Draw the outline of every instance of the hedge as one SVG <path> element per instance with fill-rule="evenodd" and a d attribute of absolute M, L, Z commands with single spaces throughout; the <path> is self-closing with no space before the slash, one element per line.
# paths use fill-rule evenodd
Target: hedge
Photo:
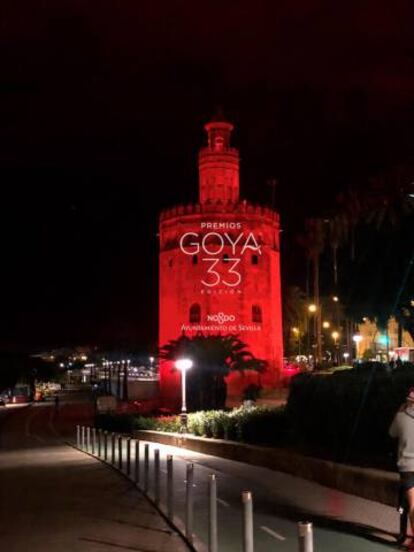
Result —
<path fill-rule="evenodd" d="M 365 363 L 354 369 L 336 372 L 331 375 L 300 374 L 292 379 L 286 412 L 295 436 L 295 441 L 328 451 L 333 458 L 340 461 L 347 461 L 356 454 L 389 458 L 396 446 L 388 436 L 389 426 L 396 412 L 403 402 L 410 387 L 414 385 L 414 367 L 408 363 L 392 372 L 386 365 L 378 363 Z"/>
<path fill-rule="evenodd" d="M 281 445 L 286 439 L 288 432 L 288 425 L 285 410 L 281 408 L 252 407 L 248 408 L 241 407 L 228 412 L 223 410 L 211 411 L 202 411 L 188 414 L 188 426 L 189 432 L 197 436 L 226 439 L 255 444 Z M 127 415 L 104 415 L 96 417 L 96 426 L 112 431 L 127 432 L 134 430 L 152 430 L 172 432 L 179 432 L 181 425 L 179 416 L 166 416 L 153 418 L 141 416 Z"/>

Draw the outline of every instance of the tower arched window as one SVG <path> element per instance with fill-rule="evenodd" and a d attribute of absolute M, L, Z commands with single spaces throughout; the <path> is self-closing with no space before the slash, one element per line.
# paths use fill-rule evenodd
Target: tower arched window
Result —
<path fill-rule="evenodd" d="M 173 259 L 170 258 L 168 262 L 169 269 L 170 268 L 174 267 L 173 266 Z"/>
<path fill-rule="evenodd" d="M 252 308 L 252 322 L 258 323 L 262 323 L 262 310 L 260 306 L 258 305 L 253 305 Z"/>
<path fill-rule="evenodd" d="M 192 323 L 200 323 L 201 319 L 201 308 L 199 304 L 194 304 L 190 306 L 189 317 L 189 322 Z"/>
<path fill-rule="evenodd" d="M 251 257 L 251 264 L 254 265 L 258 265 L 259 259 L 258 255 L 254 254 Z"/>
<path fill-rule="evenodd" d="M 229 257 L 227 253 L 226 252 L 223 256 L 223 262 L 229 262 Z"/>
<path fill-rule="evenodd" d="M 196 255 L 193 255 L 192 259 L 192 263 L 193 265 L 197 265 L 198 263 L 198 255 L 194 254 Z"/>

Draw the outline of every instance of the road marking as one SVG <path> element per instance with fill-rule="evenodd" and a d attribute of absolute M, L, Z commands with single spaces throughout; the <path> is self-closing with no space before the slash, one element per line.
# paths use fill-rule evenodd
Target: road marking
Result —
<path fill-rule="evenodd" d="M 193 483 L 193 486 L 194 488 L 197 487 L 197 484 Z M 187 480 L 185 478 L 184 483 L 187 484 Z"/>
<path fill-rule="evenodd" d="M 222 506 L 226 507 L 230 507 L 230 504 L 224 500 L 219 498 L 217 498 L 217 502 L 221 504 Z"/>
<path fill-rule="evenodd" d="M 265 532 L 277 539 L 283 541 L 287 540 L 285 539 L 287 538 L 280 534 L 265 526 L 261 526 L 260 528 Z"/>

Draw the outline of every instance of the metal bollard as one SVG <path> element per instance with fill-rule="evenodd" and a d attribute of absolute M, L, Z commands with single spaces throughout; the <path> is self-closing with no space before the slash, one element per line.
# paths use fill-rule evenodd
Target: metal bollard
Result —
<path fill-rule="evenodd" d="M 159 449 L 155 449 L 154 452 L 154 500 L 156 505 L 159 505 L 160 499 L 160 453 Z"/>
<path fill-rule="evenodd" d="M 98 457 L 101 457 L 102 451 L 102 429 L 99 429 L 98 432 Z"/>
<path fill-rule="evenodd" d="M 211 552 L 218 552 L 218 539 L 217 516 L 217 482 L 215 474 L 210 474 L 209 477 L 209 528 L 208 551 Z"/>
<path fill-rule="evenodd" d="M 76 428 L 76 445 L 79 449 L 80 448 L 81 442 L 81 430 L 79 425 L 77 425 Z"/>
<path fill-rule="evenodd" d="M 115 435 L 113 432 L 111 435 L 111 461 L 112 465 L 115 465 Z"/>
<path fill-rule="evenodd" d="M 298 525 L 299 547 L 299 552 L 313 552 L 314 548 L 313 543 L 313 524 L 310 522 L 299 522 Z"/>
<path fill-rule="evenodd" d="M 167 455 L 167 517 L 171 520 L 173 520 L 174 514 L 173 508 L 174 502 L 173 474 L 173 455 Z"/>
<path fill-rule="evenodd" d="M 185 527 L 185 535 L 188 541 L 192 544 L 193 540 L 193 494 L 194 472 L 194 463 L 187 463 L 186 470 L 186 504 Z"/>
<path fill-rule="evenodd" d="M 122 448 L 123 442 L 122 436 L 118 436 L 118 469 L 122 471 L 123 464 L 122 459 Z"/>
<path fill-rule="evenodd" d="M 130 476 L 131 468 L 131 439 L 132 438 L 128 437 L 126 442 L 127 446 L 126 455 L 127 455 L 126 460 L 126 473 L 129 477 Z"/>
<path fill-rule="evenodd" d="M 84 449 L 85 447 L 85 427 L 83 426 L 81 426 L 81 448 Z"/>
<path fill-rule="evenodd" d="M 144 450 L 144 492 L 146 493 L 148 492 L 149 474 L 149 445 L 145 443 Z"/>
<path fill-rule="evenodd" d="M 91 446 L 90 448 L 91 442 L 91 428 L 88 426 L 86 429 L 86 449 L 89 453 Z"/>
<path fill-rule="evenodd" d="M 96 443 L 96 429 L 94 426 L 92 429 L 92 433 L 91 450 L 92 454 L 95 455 Z"/>
<path fill-rule="evenodd" d="M 135 443 L 135 482 L 137 486 L 139 484 L 140 476 L 140 472 L 139 468 L 140 464 L 140 459 L 139 455 L 140 453 L 139 440 L 136 440 Z"/>
<path fill-rule="evenodd" d="M 106 431 L 104 431 L 104 460 L 107 461 L 108 457 L 108 432 Z"/>
<path fill-rule="evenodd" d="M 252 493 L 249 491 L 242 491 L 243 515 L 243 552 L 254 552 L 253 526 L 253 508 Z"/>

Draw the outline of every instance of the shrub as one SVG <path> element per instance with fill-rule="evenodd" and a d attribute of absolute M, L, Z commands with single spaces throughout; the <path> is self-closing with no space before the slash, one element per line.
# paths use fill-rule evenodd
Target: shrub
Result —
<path fill-rule="evenodd" d="M 180 428 L 180 420 L 179 416 L 170 416 L 152 417 L 136 416 L 133 421 L 133 428 L 136 430 L 153 430 L 171 432 L 178 432 Z"/>
<path fill-rule="evenodd" d="M 414 367 L 408 364 L 392 372 L 384 364 L 366 362 L 353 369 L 335 372 L 331 375 L 300 374 L 292 380 L 286 412 L 299 442 L 327 449 L 336 460 L 346 461 L 355 453 L 388 455 L 394 447 L 388 435 L 388 429 L 394 415 L 403 401 L 410 386 L 414 385 Z"/>

